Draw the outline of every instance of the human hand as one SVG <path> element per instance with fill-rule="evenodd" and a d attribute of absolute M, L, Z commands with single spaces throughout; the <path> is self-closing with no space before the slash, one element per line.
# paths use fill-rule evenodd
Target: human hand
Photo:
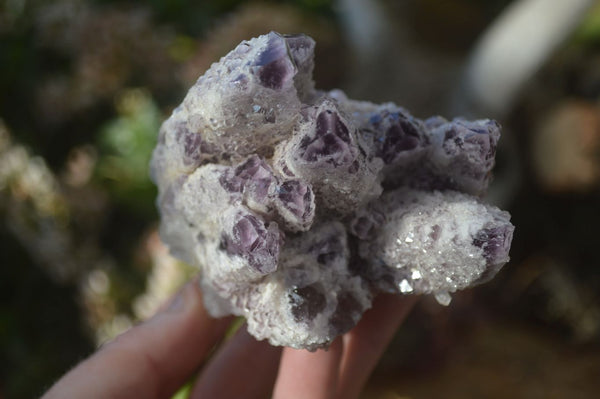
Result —
<path fill-rule="evenodd" d="M 232 318 L 212 319 L 203 307 L 201 294 L 197 282 L 190 282 L 152 318 L 126 332 L 107 344 L 64 376 L 41 399 L 68 398 L 168 398 L 200 369 L 189 398 L 264 398 L 273 392 L 273 398 L 357 398 L 368 378 L 398 327 L 414 304 L 416 298 L 382 295 L 375 300 L 373 308 L 367 311 L 354 329 L 334 341 L 328 350 L 306 351 L 272 346 L 265 341 L 257 341 L 247 333 L 245 326 L 239 329 L 233 337 L 222 345 L 204 365 L 204 361 L 221 340 Z"/>

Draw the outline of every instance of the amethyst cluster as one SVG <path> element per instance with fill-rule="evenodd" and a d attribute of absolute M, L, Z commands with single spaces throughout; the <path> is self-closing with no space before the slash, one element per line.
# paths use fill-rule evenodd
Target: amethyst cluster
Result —
<path fill-rule="evenodd" d="M 162 237 L 176 256 L 201 268 L 201 283 L 208 311 L 214 316 L 241 315 L 247 318 L 249 332 L 259 339 L 268 339 L 272 344 L 315 350 L 354 327 L 377 293 L 434 294 L 440 303 L 449 304 L 451 293 L 488 280 L 507 262 L 513 230 L 509 214 L 478 200 L 488 186 L 501 127 L 494 121 L 434 118 L 419 120 L 392 102 L 380 105 L 348 99 L 342 91 L 317 91 L 312 80 L 314 40 L 304 35 L 287 36 L 272 32 L 240 44 L 202 75 L 161 129 L 151 165 L 152 176 L 158 187 Z"/>

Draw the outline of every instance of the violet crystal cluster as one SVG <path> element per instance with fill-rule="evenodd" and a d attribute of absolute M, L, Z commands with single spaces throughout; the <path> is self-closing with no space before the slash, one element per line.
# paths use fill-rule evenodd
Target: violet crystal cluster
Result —
<path fill-rule="evenodd" d="M 161 213 L 161 236 L 176 256 L 201 268 L 201 284 L 207 309 L 213 316 L 242 315 L 247 319 L 249 333 L 260 339 L 268 339 L 271 344 L 314 350 L 354 327 L 377 293 L 433 294 L 442 305 L 450 303 L 450 293 L 490 280 L 507 261 L 513 230 L 508 213 L 479 201 L 489 182 L 501 128 L 495 121 L 434 118 L 419 120 L 394 103 L 376 104 L 348 99 L 342 91 L 317 91 L 312 80 L 314 40 L 304 35 L 283 35 L 273 32 L 242 43 L 201 76 L 161 129 L 151 165 L 152 176 L 159 189 L 158 205 Z"/>

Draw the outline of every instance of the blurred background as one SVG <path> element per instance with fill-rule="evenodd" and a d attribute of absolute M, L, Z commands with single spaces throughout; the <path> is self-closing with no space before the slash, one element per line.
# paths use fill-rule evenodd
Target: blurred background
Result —
<path fill-rule="evenodd" d="M 375 101 L 395 101 L 419 117 L 434 115 L 496 118 L 504 127 L 495 176 L 488 200 L 511 212 L 516 228 L 510 262 L 493 282 L 455 295 L 448 309 L 424 297 L 400 331 L 373 376 L 363 398 L 596 398 L 600 383 L 600 0 L 331 0 L 239 1 L 0 0 L 0 399 L 37 397 L 58 377 L 101 344 L 152 313 L 195 270 L 169 256 L 157 235 L 156 191 L 148 176 L 148 164 L 160 125 L 198 77 L 239 42 L 275 29 L 283 33 L 305 32 L 317 40 L 315 80 L 320 89 L 342 88 L 351 97 Z"/>

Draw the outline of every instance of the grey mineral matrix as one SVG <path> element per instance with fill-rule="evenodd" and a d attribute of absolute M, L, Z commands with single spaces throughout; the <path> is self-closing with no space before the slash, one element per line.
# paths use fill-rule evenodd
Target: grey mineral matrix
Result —
<path fill-rule="evenodd" d="M 215 317 L 232 314 L 246 317 L 250 334 L 273 344 L 312 350 L 329 345 L 335 337 L 354 327 L 379 291 L 406 294 L 433 294 L 440 303 L 449 304 L 451 293 L 490 280 L 507 261 L 513 230 L 508 213 L 480 201 L 490 181 L 500 127 L 494 120 L 446 120 L 438 115 L 422 121 L 394 103 L 377 104 L 349 99 L 340 89 L 328 92 L 316 90 L 312 79 L 314 40 L 304 35 L 283 35 L 273 32 L 241 43 L 201 76 L 161 129 L 151 165 L 152 178 L 159 188 L 160 234 L 174 255 L 201 269 L 201 283 L 206 308 Z"/>

